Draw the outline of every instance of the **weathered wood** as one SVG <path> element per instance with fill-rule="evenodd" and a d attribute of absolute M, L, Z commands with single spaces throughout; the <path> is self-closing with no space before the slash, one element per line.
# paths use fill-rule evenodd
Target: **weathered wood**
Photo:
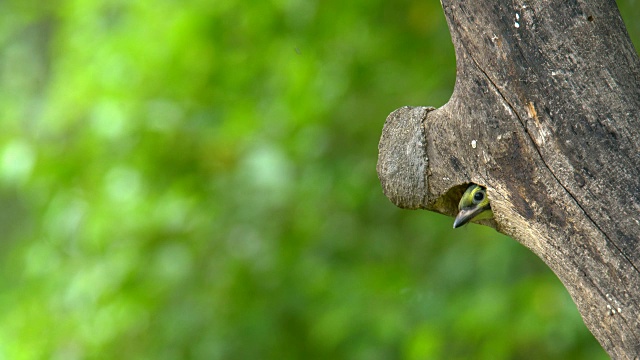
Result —
<path fill-rule="evenodd" d="M 399 207 L 427 209 L 454 216 L 459 198 L 469 182 L 485 185 L 496 217 L 484 223 L 526 245 L 547 263 L 568 289 L 589 329 L 613 358 L 635 358 L 640 352 L 640 62 L 613 0 L 542 0 L 505 2 L 492 0 L 441 0 L 456 52 L 458 74 L 454 92 L 448 103 L 439 109 L 403 107 L 390 114 L 384 127 L 379 147 L 378 173 L 386 195 Z"/>

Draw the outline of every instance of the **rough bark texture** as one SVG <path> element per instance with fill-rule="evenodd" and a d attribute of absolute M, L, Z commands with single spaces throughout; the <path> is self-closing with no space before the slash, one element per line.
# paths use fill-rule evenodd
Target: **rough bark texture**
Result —
<path fill-rule="evenodd" d="M 637 358 L 640 350 L 640 62 L 613 0 L 548 0 L 516 1 L 476 0 L 472 1 L 442 0 L 457 56 L 457 80 L 451 100 L 441 108 L 403 107 L 390 114 L 385 124 L 379 148 L 378 172 L 385 194 L 399 207 L 413 209 L 422 208 L 454 216 L 459 198 L 469 182 L 486 186 L 496 219 L 483 222 L 518 240 L 544 260 L 563 282 L 577 305 L 587 326 L 613 358 Z"/>

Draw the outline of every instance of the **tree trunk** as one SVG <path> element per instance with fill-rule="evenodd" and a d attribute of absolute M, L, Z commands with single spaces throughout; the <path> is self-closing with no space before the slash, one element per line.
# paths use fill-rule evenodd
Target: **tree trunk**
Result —
<path fill-rule="evenodd" d="M 640 62 L 613 0 L 517 0 L 508 2 L 492 0 L 441 0 L 457 56 L 457 79 L 451 100 L 441 108 L 403 107 L 390 114 L 385 124 L 379 147 L 378 173 L 386 195 L 399 207 L 413 209 L 422 208 L 454 216 L 462 192 L 470 182 L 485 186 L 496 218 L 481 222 L 514 238 L 532 250 L 549 265 L 569 291 L 589 329 L 613 358 L 636 358 L 640 352 L 640 112 Z"/>

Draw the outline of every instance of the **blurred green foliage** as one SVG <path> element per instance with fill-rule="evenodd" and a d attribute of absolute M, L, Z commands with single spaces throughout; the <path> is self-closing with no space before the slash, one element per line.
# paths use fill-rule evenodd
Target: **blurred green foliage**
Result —
<path fill-rule="evenodd" d="M 187 1 L 61 0 L 51 2 L 4 0 L 0 17 L 0 119 L 0 208 L 2 272 L 0 299 L 0 359 L 73 359 L 96 358 L 159 359 L 414 359 L 607 358 L 584 325 L 571 299 L 550 270 L 521 245 L 487 228 L 473 225 L 454 231 L 450 219 L 436 214 L 398 210 L 382 195 L 375 171 L 378 139 L 386 114 L 403 105 L 443 105 L 451 93 L 455 77 L 455 58 L 443 14 L 438 1 L 278 1 Z M 622 3 L 624 16 L 637 19 L 639 5 L 630 0 Z M 637 20 L 630 31 L 636 39 L 640 31 Z"/>

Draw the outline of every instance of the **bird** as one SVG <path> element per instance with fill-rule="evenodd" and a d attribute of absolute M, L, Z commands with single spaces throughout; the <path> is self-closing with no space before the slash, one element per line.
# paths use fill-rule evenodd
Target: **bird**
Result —
<path fill-rule="evenodd" d="M 459 211 L 453 223 L 453 228 L 458 228 L 473 220 L 489 219 L 494 217 L 491 209 L 490 202 L 486 194 L 486 188 L 476 184 L 470 184 L 462 196 L 459 203 L 458 208 Z"/>

